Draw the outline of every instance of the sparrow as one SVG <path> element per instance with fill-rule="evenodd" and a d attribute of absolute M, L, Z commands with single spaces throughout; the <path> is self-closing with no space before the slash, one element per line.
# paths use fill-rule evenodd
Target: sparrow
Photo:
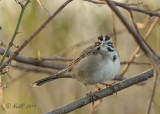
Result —
<path fill-rule="evenodd" d="M 61 78 L 73 78 L 79 81 L 85 85 L 94 85 L 100 83 L 104 83 L 109 80 L 114 79 L 114 78 L 117 74 L 120 68 L 120 58 L 118 53 L 113 44 L 112 39 L 112 38 L 107 35 L 104 36 L 102 35 L 98 37 L 96 42 L 95 42 L 90 46 L 83 51 L 79 56 L 68 64 L 65 68 L 61 70 L 57 73 L 52 76 L 47 77 L 39 80 L 33 83 L 35 87 L 36 86 L 40 86 L 51 81 Z"/>

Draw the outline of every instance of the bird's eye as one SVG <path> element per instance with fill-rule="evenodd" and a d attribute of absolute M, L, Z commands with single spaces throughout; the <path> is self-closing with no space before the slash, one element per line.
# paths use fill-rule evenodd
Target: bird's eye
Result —
<path fill-rule="evenodd" d="M 108 42 L 107 45 L 113 48 L 114 47 L 112 42 Z"/>
<path fill-rule="evenodd" d="M 109 45 L 110 45 L 114 44 L 111 42 L 106 43 Z"/>

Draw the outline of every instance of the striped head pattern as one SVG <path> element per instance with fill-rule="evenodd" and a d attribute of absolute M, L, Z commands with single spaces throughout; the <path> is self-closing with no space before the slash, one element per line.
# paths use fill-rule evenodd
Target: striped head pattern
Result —
<path fill-rule="evenodd" d="M 115 49 L 113 45 L 112 38 L 106 35 L 107 36 L 101 36 L 103 35 L 99 36 L 97 39 L 99 40 L 96 42 L 95 41 L 94 47 L 98 50 L 102 50 L 106 51 L 113 52 Z"/>

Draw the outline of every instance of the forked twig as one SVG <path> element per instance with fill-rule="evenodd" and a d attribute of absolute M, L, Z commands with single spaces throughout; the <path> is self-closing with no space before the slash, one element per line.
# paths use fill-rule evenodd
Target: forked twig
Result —
<path fill-rule="evenodd" d="M 5 59 L 8 52 L 12 46 L 18 32 L 20 25 L 20 24 L 22 20 L 22 19 L 25 9 L 29 3 L 30 1 L 31 0 L 27 0 L 25 4 L 24 5 L 20 2 L 17 3 L 20 4 L 22 9 L 21 10 L 20 14 L 16 27 L 15 31 L 8 46 L 5 52 L 2 57 L 1 61 L 0 62 L 0 68 L 3 63 Z M 22 7 L 22 5 L 23 5 L 23 6 Z M 1 71 L 1 70 L 0 69 L 0 71 Z"/>
<path fill-rule="evenodd" d="M 31 35 L 28 39 L 27 37 L 27 41 L 26 39 L 23 43 L 13 54 L 0 68 L 0 72 L 14 59 L 25 46 L 34 38 L 35 38 L 36 35 L 41 32 L 52 19 L 58 14 L 59 14 L 60 11 L 68 4 L 73 0 L 68 0 L 62 4 L 50 17 L 49 16 L 45 22 L 44 20 L 44 23 Z"/>
<path fill-rule="evenodd" d="M 137 57 L 135 56 L 140 52 L 140 48 L 139 45 L 130 57 L 129 60 L 131 63 L 129 63 L 124 66 L 123 71 L 121 74 L 122 75 L 124 75 L 128 69 L 132 62 L 133 61 L 135 61 L 133 60 Z M 152 24 L 150 26 L 145 36 L 144 37 L 145 40 L 147 40 L 151 33 L 152 33 L 153 29 L 159 20 L 159 17 L 156 17 Z"/>
<path fill-rule="evenodd" d="M 137 4 L 125 4 L 125 3 L 120 3 L 115 1 L 109 1 L 115 4 L 116 6 L 118 6 L 127 10 L 136 11 L 137 12 L 143 13 L 148 15 L 152 17 L 152 16 L 157 16 L 157 17 L 160 17 L 160 13 L 157 13 L 157 12 L 147 11 L 147 10 L 144 10 L 139 8 L 131 7 L 131 5 L 137 5 Z M 94 4 L 104 4 L 105 5 L 105 3 L 104 2 L 98 2 L 93 0 L 83 0 L 88 2 L 94 3 Z M 142 3 L 139 3 L 142 4 Z M 139 5 L 139 4 L 138 5 Z"/>
<path fill-rule="evenodd" d="M 160 74 L 160 68 L 157 66 L 159 66 L 159 62 L 157 61 L 159 61 L 158 57 L 152 49 L 153 48 L 150 48 L 148 44 L 145 41 L 141 35 L 136 33 L 131 26 L 123 16 L 121 13 L 110 0 L 105 0 L 108 5 L 116 14 L 128 30 L 132 35 L 136 41 L 139 45 L 142 50 L 151 61 L 151 62 L 154 67 L 154 70 L 155 68 L 157 74 L 155 78 L 155 81 L 153 89 L 152 96 L 150 102 L 150 104 L 148 110 L 148 114 L 150 113 L 151 106 L 155 92 L 157 81 L 157 79 Z"/>
<path fill-rule="evenodd" d="M 14 59 L 18 62 L 22 63 L 29 64 L 33 65 L 38 66 L 49 68 L 58 69 L 59 70 L 63 69 L 66 65 L 65 63 L 62 63 L 54 61 L 51 62 L 47 61 L 39 60 L 27 57 L 21 55 L 17 55 Z M 14 53 L 11 51 L 9 51 L 7 55 L 7 57 L 12 56 Z M 2 54 L 6 51 L 5 50 L 4 48 L 0 48 L 0 54 Z"/>
<path fill-rule="evenodd" d="M 132 27 L 124 17 L 122 14 L 115 5 L 114 3 L 113 3 L 109 0 L 105 0 L 108 5 L 115 13 L 119 18 L 124 25 L 131 34 L 142 50 L 150 60 L 151 60 L 152 64 L 158 73 L 159 75 L 160 73 L 160 71 L 158 67 L 158 57 L 155 53 L 146 42 L 141 35 L 142 34 L 137 34 L 137 32 L 133 30 L 133 29 Z"/>

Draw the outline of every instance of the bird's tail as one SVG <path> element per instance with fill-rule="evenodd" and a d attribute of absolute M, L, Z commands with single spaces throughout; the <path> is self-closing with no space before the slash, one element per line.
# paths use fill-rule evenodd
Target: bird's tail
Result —
<path fill-rule="evenodd" d="M 33 83 L 34 88 L 35 87 L 40 86 L 48 82 L 61 78 L 72 78 L 71 75 L 65 75 L 59 74 L 55 74 L 55 75 L 44 78 L 37 81 Z"/>

